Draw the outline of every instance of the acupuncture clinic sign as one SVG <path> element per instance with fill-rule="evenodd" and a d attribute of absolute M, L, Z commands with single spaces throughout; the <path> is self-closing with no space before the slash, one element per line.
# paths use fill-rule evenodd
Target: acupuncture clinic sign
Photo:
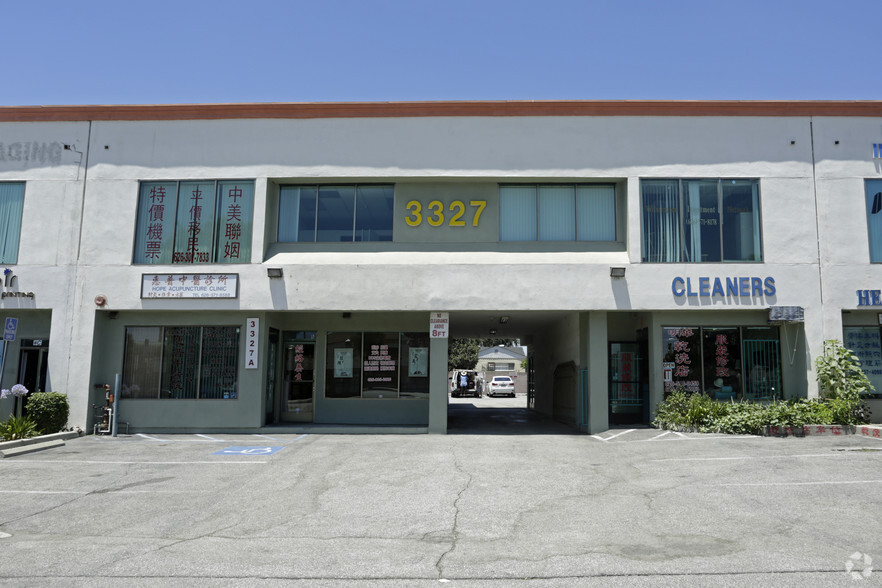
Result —
<path fill-rule="evenodd" d="M 220 274 L 211 273 L 207 274 L 142 274 L 141 298 L 149 299 L 160 298 L 185 298 L 189 299 L 202 298 L 236 298 L 238 294 L 238 274 Z"/>

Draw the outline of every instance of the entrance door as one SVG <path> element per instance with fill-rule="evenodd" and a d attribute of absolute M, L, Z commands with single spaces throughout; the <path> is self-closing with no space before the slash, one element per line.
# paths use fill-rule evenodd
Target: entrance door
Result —
<path fill-rule="evenodd" d="M 639 343 L 610 343 L 609 344 L 609 356 L 610 360 L 609 371 L 609 424 L 635 424 L 644 422 L 644 411 L 646 404 L 645 388 L 642 384 L 640 376 L 642 360 Z"/>
<path fill-rule="evenodd" d="M 284 344 L 283 394 L 281 412 L 281 420 L 286 421 L 310 422 L 313 420 L 314 402 L 313 398 L 314 390 L 315 342 L 289 342 Z"/>
<path fill-rule="evenodd" d="M 20 351 L 17 383 L 21 383 L 31 392 L 45 391 L 47 367 L 48 344 L 45 346 L 30 346 L 26 347 L 23 345 Z M 23 344 L 31 341 L 22 341 Z"/>
<path fill-rule="evenodd" d="M 280 339 L 280 334 L 278 330 L 270 328 L 269 333 L 269 342 L 267 376 L 265 395 L 265 424 L 273 424 L 275 417 L 277 366 L 278 351 Z"/>
<path fill-rule="evenodd" d="M 16 382 L 24 385 L 30 393 L 45 391 L 47 367 L 48 340 L 23 340 L 20 350 L 18 376 Z M 16 408 L 18 408 L 18 403 L 22 403 L 20 412 L 24 416 L 28 416 L 24 407 L 25 400 L 16 398 Z"/>

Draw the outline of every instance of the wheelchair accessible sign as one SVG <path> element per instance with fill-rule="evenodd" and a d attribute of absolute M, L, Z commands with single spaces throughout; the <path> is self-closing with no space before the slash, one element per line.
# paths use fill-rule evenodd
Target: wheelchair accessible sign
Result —
<path fill-rule="evenodd" d="M 234 455 L 261 456 L 270 455 L 284 448 L 282 447 L 254 446 L 233 446 L 214 453 L 214 455 Z"/>

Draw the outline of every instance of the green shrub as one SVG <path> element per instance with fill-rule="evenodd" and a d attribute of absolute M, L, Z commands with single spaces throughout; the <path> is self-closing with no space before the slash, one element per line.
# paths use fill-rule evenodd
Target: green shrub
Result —
<path fill-rule="evenodd" d="M 27 414 L 33 421 L 38 431 L 43 434 L 49 434 L 61 431 L 67 424 L 69 413 L 69 402 L 66 394 L 55 392 L 37 392 L 31 394 L 28 398 L 26 406 Z"/>
<path fill-rule="evenodd" d="M 826 340 L 824 344 L 824 353 L 816 359 L 817 379 L 821 396 L 828 399 L 833 399 L 837 398 L 859 403 L 862 396 L 874 392 L 874 387 L 862 370 L 859 358 L 849 349 L 845 347 L 837 340 Z"/>
<path fill-rule="evenodd" d="M 728 403 L 714 401 L 708 395 L 699 393 L 688 393 L 682 390 L 678 390 L 671 393 L 665 401 L 660 404 L 653 424 L 658 427 L 676 430 L 693 430 L 701 432 L 707 432 L 713 430 L 714 424 L 729 412 Z"/>
<path fill-rule="evenodd" d="M 848 400 L 840 398 L 827 399 L 827 402 L 834 424 L 853 425 L 865 424 L 869 422 L 870 413 L 868 405 L 865 402 Z"/>
<path fill-rule="evenodd" d="M 0 422 L 0 439 L 8 441 L 29 438 L 39 434 L 34 423 L 29 417 L 20 417 L 12 416 L 5 422 Z"/>
<path fill-rule="evenodd" d="M 756 434 L 760 433 L 765 423 L 766 417 L 765 405 L 746 402 L 729 402 L 730 406 L 727 414 L 719 419 L 716 424 L 716 432 L 732 434 Z"/>
<path fill-rule="evenodd" d="M 701 432 L 715 432 L 733 434 L 760 434 L 764 426 L 799 427 L 809 424 L 823 424 L 854 425 L 869 422 L 869 412 L 865 403 L 839 398 L 812 400 L 805 399 L 759 403 L 747 401 L 715 401 L 703 394 L 694 394 L 678 391 L 673 393 L 659 405 L 653 426 L 674 430 L 689 430 Z"/>

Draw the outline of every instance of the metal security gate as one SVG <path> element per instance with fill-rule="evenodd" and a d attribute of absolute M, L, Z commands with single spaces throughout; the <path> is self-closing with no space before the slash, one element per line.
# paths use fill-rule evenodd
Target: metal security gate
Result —
<path fill-rule="evenodd" d="M 744 372 L 745 379 L 744 392 L 744 398 L 752 400 L 770 400 L 782 398 L 781 371 L 779 343 L 777 340 L 754 340 L 744 339 L 743 344 Z"/>

